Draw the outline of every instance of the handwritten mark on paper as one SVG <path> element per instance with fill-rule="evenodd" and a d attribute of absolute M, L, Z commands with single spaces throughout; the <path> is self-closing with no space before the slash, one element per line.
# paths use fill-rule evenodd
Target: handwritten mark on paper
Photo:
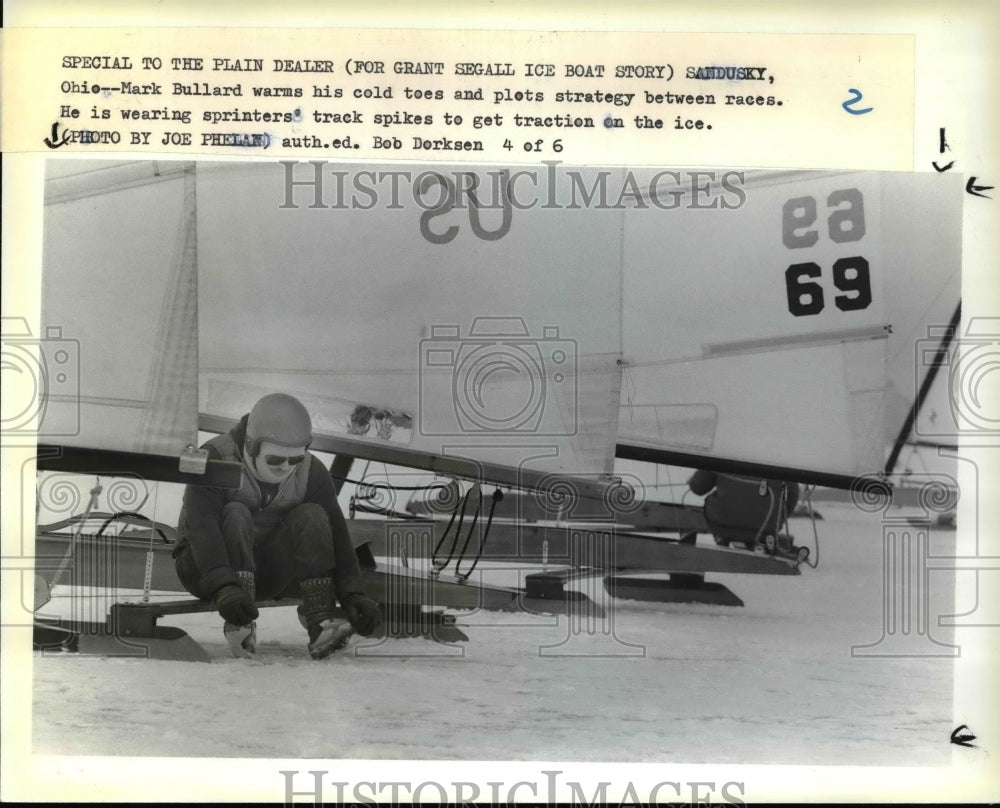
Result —
<path fill-rule="evenodd" d="M 849 113 L 855 115 L 862 115 L 872 111 L 874 107 L 868 107 L 859 109 L 855 109 L 854 106 L 857 103 L 863 98 L 863 94 L 858 90 L 850 87 L 848 91 L 853 97 L 843 102 L 842 107 Z"/>
<path fill-rule="evenodd" d="M 972 742 L 977 738 L 969 729 L 967 725 L 962 724 L 951 733 L 950 739 L 951 743 L 968 748 L 976 748 Z"/>
<path fill-rule="evenodd" d="M 51 129 L 51 138 L 44 138 L 43 141 L 50 149 L 55 149 L 67 144 L 69 142 L 69 137 L 67 132 L 63 133 L 61 138 L 59 134 L 59 122 L 53 122 Z"/>

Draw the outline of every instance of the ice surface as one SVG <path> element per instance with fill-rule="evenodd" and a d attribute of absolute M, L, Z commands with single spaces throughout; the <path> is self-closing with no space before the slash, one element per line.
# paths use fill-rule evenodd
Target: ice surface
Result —
<path fill-rule="evenodd" d="M 951 757 L 953 658 L 852 658 L 852 646 L 878 642 L 883 632 L 882 517 L 834 504 L 820 506 L 820 566 L 797 577 L 734 575 L 708 577 L 726 584 L 747 603 L 743 608 L 613 601 L 609 621 L 586 625 L 561 617 L 462 611 L 457 618 L 471 642 L 441 646 L 418 638 L 380 643 L 358 639 L 326 661 L 311 661 L 293 608 L 265 609 L 258 623 L 258 659 L 249 661 L 230 658 L 217 614 L 178 616 L 160 622 L 183 627 L 212 654 L 213 664 L 35 654 L 34 667 L 33 749 L 36 754 L 219 757 L 610 761 L 684 763 L 944 765 Z M 935 640 L 947 644 L 950 630 L 937 627 L 937 615 L 954 613 L 954 573 L 931 571 L 930 627 Z M 954 532 L 931 532 L 931 554 L 950 553 Z M 797 518 L 791 525 L 800 543 L 812 544 L 811 523 Z"/>

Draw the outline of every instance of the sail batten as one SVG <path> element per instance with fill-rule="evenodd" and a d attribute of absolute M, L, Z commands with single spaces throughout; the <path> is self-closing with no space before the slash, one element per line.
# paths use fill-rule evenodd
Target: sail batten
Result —
<path fill-rule="evenodd" d="M 813 345 L 875 339 L 887 339 L 891 325 L 865 327 L 856 329 L 844 329 L 803 335 L 783 336 L 735 341 L 705 345 L 702 350 L 702 358 L 800 347 Z"/>

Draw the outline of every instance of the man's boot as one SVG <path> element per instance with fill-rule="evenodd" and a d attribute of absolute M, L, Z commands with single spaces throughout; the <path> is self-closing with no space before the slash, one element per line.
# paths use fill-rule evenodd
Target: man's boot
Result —
<path fill-rule="evenodd" d="M 335 592 L 332 578 L 316 578 L 303 581 L 300 585 L 300 592 L 303 602 L 299 612 L 300 619 L 306 627 L 309 638 L 308 650 L 313 659 L 323 659 L 345 645 L 353 631 L 348 621 L 334 619 L 333 614 L 335 606 Z"/>
<path fill-rule="evenodd" d="M 256 625 L 253 621 L 249 625 L 239 626 L 227 621 L 224 626 L 224 635 L 231 649 L 233 656 L 237 658 L 253 658 L 256 650 Z M 236 574 L 241 587 L 255 600 L 255 577 L 253 572 L 239 570 Z"/>

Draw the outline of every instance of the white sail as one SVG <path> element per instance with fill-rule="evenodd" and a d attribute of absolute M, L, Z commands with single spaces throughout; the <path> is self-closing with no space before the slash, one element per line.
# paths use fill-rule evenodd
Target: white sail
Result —
<path fill-rule="evenodd" d="M 574 169 L 553 165 L 521 170 L 462 167 L 236 162 L 181 166 L 175 180 L 162 180 L 172 164 L 120 164 L 80 196 L 72 170 L 52 179 L 46 219 L 44 319 L 81 343 L 80 446 L 172 452 L 192 438 L 197 412 L 238 419 L 262 393 L 283 389 L 307 400 L 320 433 L 534 471 L 604 477 L 612 472 L 616 449 L 636 447 L 693 464 L 720 460 L 851 477 L 881 470 L 925 372 L 918 358 L 929 327 L 947 324 L 959 300 L 961 185 L 954 177 L 851 172 L 713 172 Z M 76 163 L 78 175 L 94 165 Z"/>
<path fill-rule="evenodd" d="M 766 173 L 747 176 L 745 204 L 737 211 L 701 210 L 690 204 L 659 218 L 639 210 L 625 217 L 625 379 L 619 440 L 699 455 L 851 476 L 879 472 L 928 368 L 919 363 L 929 325 L 947 324 L 960 296 L 961 184 L 953 178 L 877 173 Z M 702 413 L 694 446 L 684 419 Z"/>
<path fill-rule="evenodd" d="M 38 431 L 40 440 L 74 446 L 177 455 L 197 437 L 197 272 L 194 169 L 192 163 L 50 161 L 46 184 L 42 284 L 42 323 L 48 338 L 41 343 L 48 361 L 45 405 Z"/>
<path fill-rule="evenodd" d="M 398 202 L 383 182 L 377 203 L 354 190 L 352 197 L 366 208 L 341 207 L 332 171 L 344 171 L 348 192 L 364 167 L 326 165 L 322 208 L 312 187 L 299 188 L 291 198 L 296 207 L 284 207 L 288 175 L 302 183 L 314 176 L 311 164 L 302 163 L 290 174 L 279 164 L 199 165 L 200 375 L 204 412 L 238 418 L 257 393 L 271 388 L 292 392 L 332 413 L 346 402 L 410 415 L 413 426 L 407 448 L 547 472 L 606 476 L 613 467 L 620 373 L 620 212 L 584 217 L 577 210 L 557 209 L 512 213 L 509 232 L 502 236 L 504 211 L 484 208 L 499 186 L 496 177 L 470 168 L 435 168 L 446 181 L 429 180 L 423 197 L 414 194 L 424 167 L 400 167 Z M 458 200 L 459 209 L 429 217 L 450 182 L 466 182 L 471 174 L 478 181 L 483 209 L 470 212 L 470 202 Z M 343 424 L 342 433 L 369 440 Z"/>

